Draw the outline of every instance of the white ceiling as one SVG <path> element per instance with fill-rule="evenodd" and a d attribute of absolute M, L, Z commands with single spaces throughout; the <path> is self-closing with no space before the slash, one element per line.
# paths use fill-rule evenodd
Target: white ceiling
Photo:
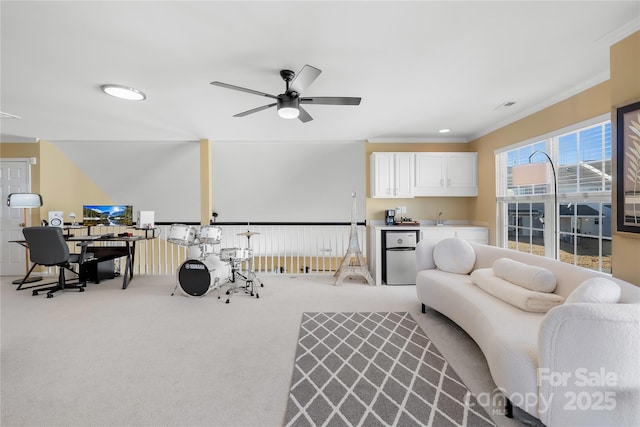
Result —
<path fill-rule="evenodd" d="M 431 141 L 439 139 L 438 128 L 452 128 L 448 137 L 460 142 L 473 139 L 609 78 L 609 46 L 640 28 L 640 2 L 594 1 L 491 1 L 427 1 L 221 2 L 213 1 L 63 2 L 1 1 L 1 88 L 0 111 L 21 117 L 1 119 L 3 139 L 18 137 L 54 140 L 129 140 L 296 141 L 392 140 Z M 234 114 L 269 103 L 270 99 L 209 85 L 215 80 L 277 95 L 285 90 L 278 71 L 285 68 L 297 71 L 306 63 L 324 71 L 303 96 L 362 96 L 361 106 L 306 106 L 314 120 L 308 123 L 278 118 L 275 107 L 243 118 L 233 118 Z M 123 101 L 103 94 L 98 87 L 106 83 L 128 85 L 142 90 L 149 98 L 142 102 Z M 496 108 L 507 101 L 516 101 L 513 107 Z"/>

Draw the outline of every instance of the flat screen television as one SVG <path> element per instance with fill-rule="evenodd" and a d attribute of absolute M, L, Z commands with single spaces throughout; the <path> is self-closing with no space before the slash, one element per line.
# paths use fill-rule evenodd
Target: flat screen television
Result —
<path fill-rule="evenodd" d="M 133 226 L 133 205 L 83 205 L 83 226 L 90 226 L 102 225 L 106 226 Z"/>

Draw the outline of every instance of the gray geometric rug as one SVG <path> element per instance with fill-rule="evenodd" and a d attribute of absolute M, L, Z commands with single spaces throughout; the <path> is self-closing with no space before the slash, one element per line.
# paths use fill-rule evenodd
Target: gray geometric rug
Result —
<path fill-rule="evenodd" d="M 490 426 L 495 425 L 458 376 L 409 314 L 405 312 L 354 312 L 350 313 L 303 313 L 285 420 L 285 426 Z"/>

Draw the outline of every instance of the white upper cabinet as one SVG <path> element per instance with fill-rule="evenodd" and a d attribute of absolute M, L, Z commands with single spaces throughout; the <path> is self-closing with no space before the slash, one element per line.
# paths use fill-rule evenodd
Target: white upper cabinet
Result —
<path fill-rule="evenodd" d="M 478 186 L 477 153 L 461 152 L 425 152 L 423 153 L 415 153 L 415 172 L 414 195 L 419 196 L 461 197 L 468 196 L 477 196 Z"/>
<path fill-rule="evenodd" d="M 414 153 L 375 152 L 371 154 L 370 160 L 371 184 L 371 198 L 410 198 L 414 197 L 413 193 L 414 187 Z"/>

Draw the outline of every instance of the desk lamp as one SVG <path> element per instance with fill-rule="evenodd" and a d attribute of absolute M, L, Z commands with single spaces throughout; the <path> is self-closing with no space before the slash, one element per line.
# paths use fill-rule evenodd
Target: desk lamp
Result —
<path fill-rule="evenodd" d="M 23 220 L 22 227 L 26 227 L 28 218 L 27 215 L 27 209 L 30 209 L 42 206 L 43 203 L 41 195 L 36 193 L 10 193 L 7 199 L 7 205 L 12 208 L 23 208 Z M 25 275 L 28 274 L 29 267 L 28 266 L 29 260 L 28 247 L 25 252 Z M 28 277 L 24 283 L 30 283 L 42 280 L 42 277 Z M 14 284 L 18 284 L 22 283 L 22 279 L 17 279 L 12 282 Z"/>

